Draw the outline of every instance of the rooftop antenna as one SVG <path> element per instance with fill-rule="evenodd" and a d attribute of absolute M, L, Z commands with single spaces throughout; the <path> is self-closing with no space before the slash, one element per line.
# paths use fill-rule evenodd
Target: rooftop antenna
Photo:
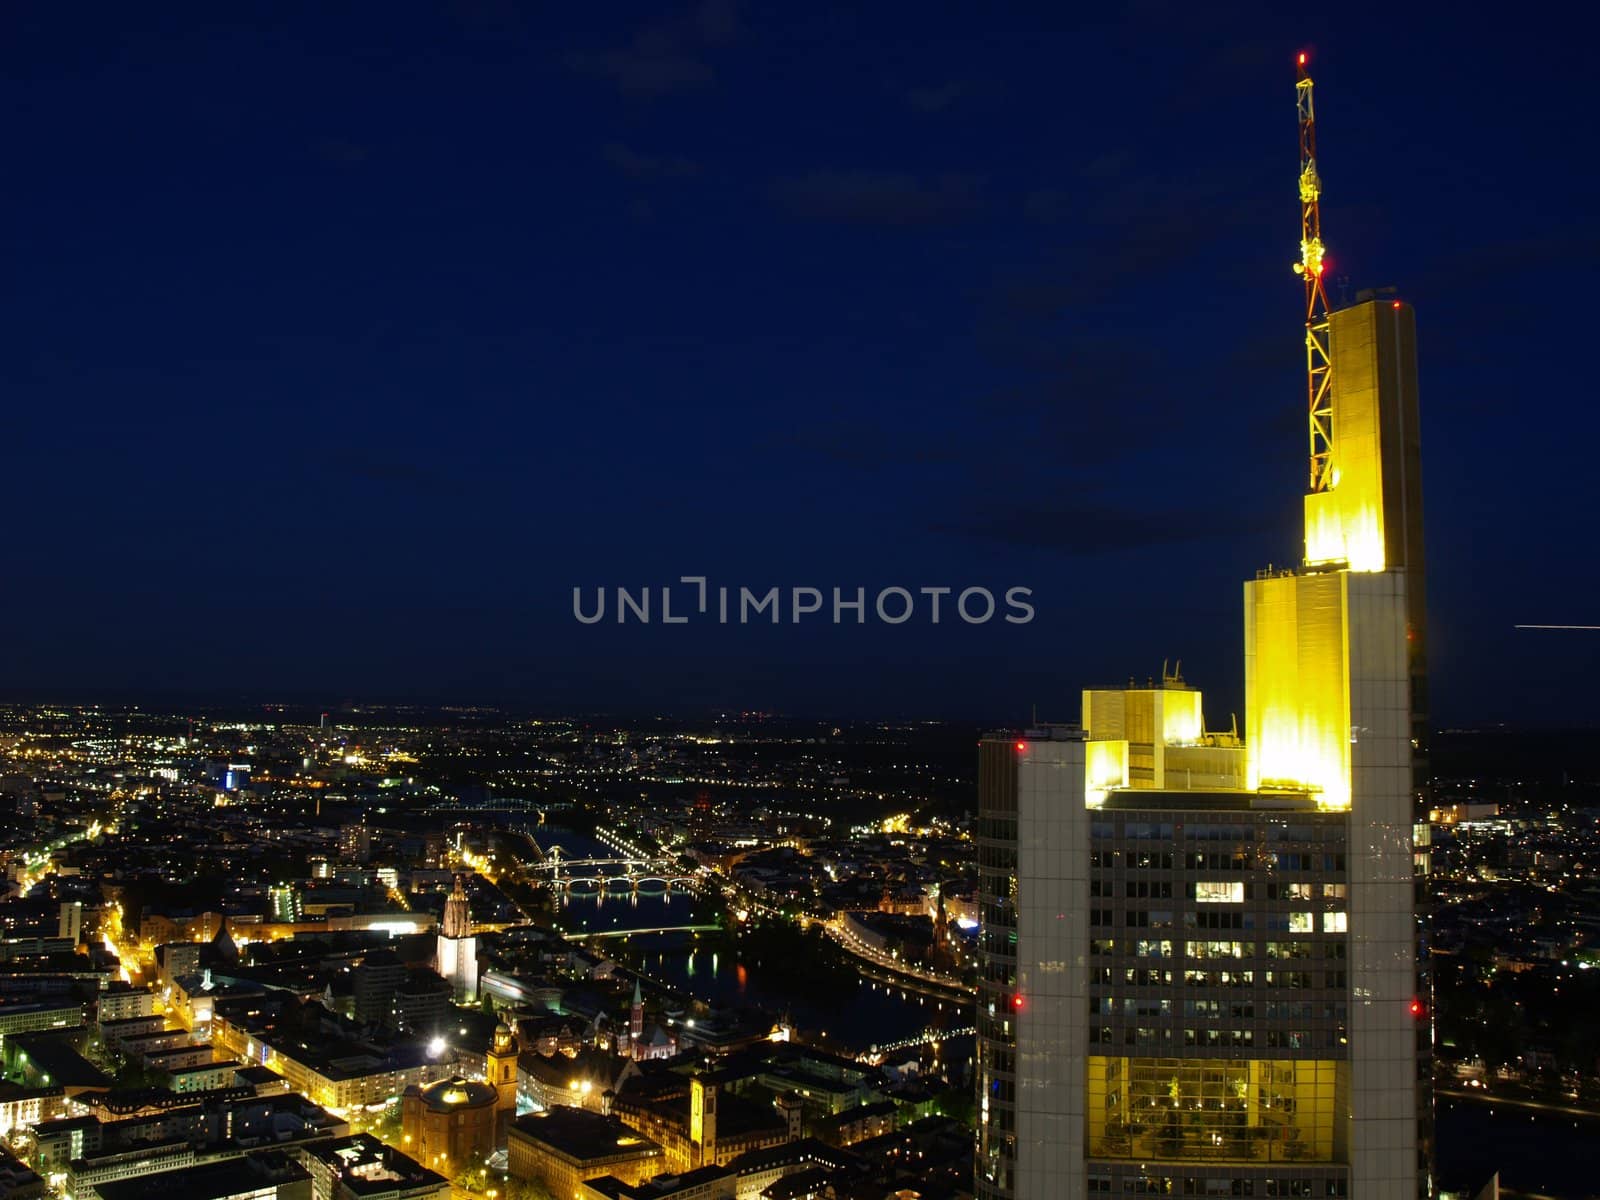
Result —
<path fill-rule="evenodd" d="M 1315 125 L 1312 80 L 1306 69 L 1307 54 L 1298 54 L 1296 87 L 1300 153 L 1299 193 L 1301 204 L 1302 231 L 1299 260 L 1292 269 L 1304 280 L 1309 432 L 1309 491 L 1319 494 L 1333 487 L 1331 430 L 1332 418 L 1332 367 L 1330 351 L 1328 307 L 1323 278 L 1326 265 L 1320 222 L 1321 183 L 1316 163 Z"/>

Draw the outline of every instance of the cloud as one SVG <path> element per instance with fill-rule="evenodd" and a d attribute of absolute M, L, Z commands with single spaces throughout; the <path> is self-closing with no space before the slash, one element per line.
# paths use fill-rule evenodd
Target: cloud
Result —
<path fill-rule="evenodd" d="M 972 175 L 946 174 L 928 180 L 903 172 L 863 170 L 818 170 L 802 176 L 780 179 L 774 184 L 773 195 L 778 207 L 792 217 L 825 223 L 885 228 L 923 227 L 954 224 L 974 215 L 983 207 L 982 180 Z"/>
<path fill-rule="evenodd" d="M 576 71 L 608 80 L 622 93 L 637 97 L 656 97 L 708 87 L 715 82 L 715 70 L 703 52 L 706 47 L 727 44 L 739 34 L 738 12 L 732 0 L 705 0 L 686 14 L 638 29 L 627 44 L 606 50 L 574 53 L 568 63 Z"/>
<path fill-rule="evenodd" d="M 698 174 L 699 165 L 684 156 L 670 155 L 652 155 L 638 151 L 622 143 L 613 142 L 602 146 L 600 156 L 604 161 L 624 175 L 638 179 L 653 177 L 680 177 Z"/>

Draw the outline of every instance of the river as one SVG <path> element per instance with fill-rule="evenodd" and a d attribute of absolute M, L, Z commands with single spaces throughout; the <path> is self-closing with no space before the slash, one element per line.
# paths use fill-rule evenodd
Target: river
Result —
<path fill-rule="evenodd" d="M 800 1031 L 824 1035 L 830 1043 L 863 1050 L 915 1036 L 930 1028 L 961 1028 L 973 1025 L 972 1003 L 959 1004 L 880 982 L 859 979 L 842 991 L 835 987 L 826 994 L 769 984 L 759 968 L 740 961 L 736 948 L 686 933 L 642 933 L 628 941 L 642 957 L 638 965 L 645 975 L 716 1007 L 758 1007 L 779 1016 L 786 1013 Z M 578 931 L 652 930 L 692 923 L 695 899 L 681 890 L 662 895 L 571 893 L 561 899 L 563 925 Z M 567 858 L 601 857 L 612 853 L 591 838 L 558 830 L 547 836 L 541 831 L 540 844 L 547 850 L 558 844 Z M 949 1048 L 964 1058 L 970 1054 L 970 1037 Z"/>
<path fill-rule="evenodd" d="M 1498 1169 L 1502 1186 L 1516 1191 L 1563 1198 L 1600 1197 L 1600 1180 L 1592 1154 L 1600 1139 L 1600 1119 L 1526 1110 L 1520 1107 L 1475 1100 L 1467 1101 L 1441 1097 L 1437 1106 L 1437 1139 L 1441 1186 L 1454 1191 L 1475 1191 Z"/>

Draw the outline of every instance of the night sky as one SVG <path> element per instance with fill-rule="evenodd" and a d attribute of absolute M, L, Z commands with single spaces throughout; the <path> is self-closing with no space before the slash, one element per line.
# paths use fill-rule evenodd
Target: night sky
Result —
<path fill-rule="evenodd" d="M 1515 622 L 1600 622 L 1594 530 L 1596 178 L 1581 30 L 1468 19 L 1460 7 L 1129 5 L 1074 18 L 1053 5 L 557 5 L 463 0 L 455 4 L 171 5 L 8 3 L 0 14 L 0 87 L 5 106 L 4 301 L 0 694 L 78 697 L 148 694 L 511 702 L 546 710 L 703 713 L 725 707 L 811 714 L 1076 719 L 1080 686 L 1145 678 L 1180 656 L 1217 726 L 1242 704 L 1241 580 L 1297 558 L 1305 443 L 1293 52 L 1312 51 L 1333 292 L 1394 284 L 1416 306 L 1420 343 L 1435 713 L 1439 722 L 1592 723 L 1600 635 L 1514 632 Z M 735 587 L 1031 586 L 1032 624 L 578 625 L 571 589 L 669 584 L 687 573 Z"/>

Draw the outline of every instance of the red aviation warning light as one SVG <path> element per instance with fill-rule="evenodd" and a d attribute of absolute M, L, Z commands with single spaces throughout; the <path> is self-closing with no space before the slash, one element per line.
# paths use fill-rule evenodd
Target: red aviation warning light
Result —
<path fill-rule="evenodd" d="M 1305 52 L 1300 52 L 1298 55 L 1298 65 L 1303 66 L 1307 63 L 1307 56 Z"/>
<path fill-rule="evenodd" d="M 1024 1006 L 1024 1000 L 1021 994 L 1017 994 L 1013 996 L 1012 1003 L 1014 1009 L 1018 1011 L 1022 1010 Z"/>
<path fill-rule="evenodd" d="M 1410 1014 L 1414 1017 L 1419 1017 L 1423 1015 L 1423 1006 L 1420 1000 L 1414 998 L 1410 1003 L 1409 1008 Z"/>
<path fill-rule="evenodd" d="M 1015 744 L 1015 748 L 1018 753 L 1025 752 L 1027 745 L 1025 741 L 1019 741 Z"/>

